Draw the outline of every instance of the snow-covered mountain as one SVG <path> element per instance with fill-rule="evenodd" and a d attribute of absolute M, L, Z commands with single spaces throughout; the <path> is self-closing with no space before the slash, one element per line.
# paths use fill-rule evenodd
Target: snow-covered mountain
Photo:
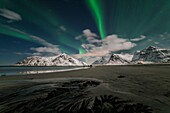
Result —
<path fill-rule="evenodd" d="M 51 57 L 47 57 L 35 56 L 28 57 L 22 61 L 17 63 L 17 65 L 22 66 L 82 66 L 87 65 L 87 64 L 76 59 L 64 53 L 56 56 Z"/>
<path fill-rule="evenodd" d="M 129 61 L 126 60 L 119 56 L 121 55 L 117 54 L 112 54 L 111 56 L 107 56 L 100 58 L 102 59 L 96 60 L 96 61 L 91 64 L 93 65 L 124 65 L 129 64 Z"/>
<path fill-rule="evenodd" d="M 114 54 L 113 53 L 110 57 L 110 59 L 109 59 L 107 64 L 113 65 L 112 64 L 116 65 L 120 65 L 129 64 L 129 62 L 118 55 Z"/>
<path fill-rule="evenodd" d="M 132 59 L 132 62 L 137 63 L 165 63 L 170 62 L 170 50 L 166 49 L 162 49 L 157 47 L 151 46 L 149 46 L 149 47 L 140 51 L 135 52 L 135 53 Z"/>

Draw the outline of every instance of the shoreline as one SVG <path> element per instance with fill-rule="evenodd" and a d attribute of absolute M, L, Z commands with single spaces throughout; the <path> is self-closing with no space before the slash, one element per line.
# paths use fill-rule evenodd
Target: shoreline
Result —
<path fill-rule="evenodd" d="M 34 74 L 43 74 L 50 73 L 63 72 L 72 71 L 76 70 L 87 69 L 91 67 L 74 67 L 76 68 L 73 68 L 69 69 L 71 68 L 65 69 L 60 69 L 56 70 L 58 69 L 55 69 L 51 70 L 53 69 L 45 70 L 31 70 L 18 72 L 4 73 L 6 72 L 2 73 L 1 73 L 0 77 L 5 76 L 22 76 Z M 21 67 L 19 66 L 14 66 L 17 67 Z M 6 68 L 9 66 L 4 67 Z M 37 67 L 36 65 L 35 69 Z M 33 68 L 35 67 L 30 67 Z M 23 68 L 22 66 L 21 68 Z"/>

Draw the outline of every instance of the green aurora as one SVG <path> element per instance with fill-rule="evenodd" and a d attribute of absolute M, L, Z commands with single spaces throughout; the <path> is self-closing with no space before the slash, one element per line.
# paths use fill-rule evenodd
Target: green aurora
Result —
<path fill-rule="evenodd" d="M 138 37 L 141 35 L 147 35 L 151 36 L 165 32 L 168 32 L 170 28 L 170 22 L 167 20 L 170 19 L 169 13 L 170 9 L 170 0 L 163 0 L 165 1 L 157 0 L 108 0 L 87 0 L 87 4 L 94 17 L 95 21 L 97 24 L 100 35 L 102 39 L 106 37 L 107 35 L 111 34 L 115 34 L 120 35 L 126 38 L 133 38 Z"/>
<path fill-rule="evenodd" d="M 49 34 L 52 39 L 51 39 L 44 37 L 43 38 L 48 41 L 52 40 L 66 46 L 70 48 L 77 49 L 78 52 L 80 48 L 82 50 L 81 44 L 74 39 L 73 38 L 69 38 L 70 36 L 66 34 L 69 34 L 68 31 L 62 34 L 57 32 L 57 30 L 63 22 L 61 20 L 63 19 L 58 18 L 54 13 L 47 9 L 45 5 L 40 4 L 36 1 L 32 2 L 25 0 L 21 1 L 17 0 L 10 1 L 8 4 L 6 0 L 2 0 L 1 3 L 2 1 L 1 7 L 4 8 L 9 8 L 20 14 L 25 14 L 21 16 L 27 20 L 25 21 L 27 21 L 42 30 L 44 33 Z M 33 40 L 26 34 L 22 33 L 22 31 L 23 30 L 27 31 L 27 33 L 31 33 L 30 34 L 34 32 L 34 35 L 38 35 L 39 37 L 40 33 L 39 32 L 35 32 L 31 30 L 33 29 L 26 29 L 25 27 L 19 26 L 15 26 L 17 30 L 17 28 L 22 29 L 22 30 L 18 31 L 11 27 L 5 27 L 2 25 L 0 25 L 0 29 L 1 29 L 0 33 L 24 40 L 30 41 L 36 43 L 40 43 Z M 17 3 L 20 7 L 15 8 L 11 8 L 11 4 L 12 5 Z M 69 53 L 68 49 L 62 48 L 62 50 L 68 53 Z M 75 44 L 70 44 L 73 43 Z M 64 47 L 63 45 L 62 47 Z M 28 5 L 29 4 L 31 5 Z M 84 52 L 85 54 L 85 51 Z"/>
<path fill-rule="evenodd" d="M 102 3 L 101 0 L 87 0 L 87 4 L 89 7 L 94 17 L 97 24 L 100 35 L 102 39 L 106 37 L 105 29 L 104 22 L 104 15 L 103 15 L 101 3 Z"/>

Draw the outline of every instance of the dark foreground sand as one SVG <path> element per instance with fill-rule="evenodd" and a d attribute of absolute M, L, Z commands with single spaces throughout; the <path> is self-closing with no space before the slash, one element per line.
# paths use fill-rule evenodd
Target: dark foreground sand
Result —
<path fill-rule="evenodd" d="M 43 74 L 32 75 L 16 76 L 4 76 L 0 77 L 0 113 L 170 113 L 170 65 L 146 65 L 144 66 L 104 66 L 91 68 L 82 70 L 78 70 L 67 72 L 63 72 Z"/>

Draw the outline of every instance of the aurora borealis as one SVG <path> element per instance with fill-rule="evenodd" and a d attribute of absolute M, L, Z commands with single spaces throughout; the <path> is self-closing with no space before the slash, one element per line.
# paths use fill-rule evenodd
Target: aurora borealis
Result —
<path fill-rule="evenodd" d="M 92 12 L 92 14 L 93 14 L 97 24 L 100 35 L 102 39 L 106 37 L 105 31 L 104 20 L 104 18 L 103 20 L 104 16 L 102 10 L 101 4 L 101 0 L 87 0 L 87 3 L 90 8 Z"/>
<path fill-rule="evenodd" d="M 72 55 L 85 54 L 90 55 L 97 51 L 104 51 L 104 49 L 111 52 L 123 52 L 132 53 L 137 50 L 141 48 L 142 49 L 150 45 L 153 45 L 166 48 L 170 48 L 170 4 L 170 0 L 101 0 L 0 0 L 0 64 L 11 64 L 16 62 L 28 56 L 33 55 L 51 55 L 55 53 L 58 54 L 62 52 Z M 48 52 L 48 48 L 55 51 L 52 53 Z M 128 44 L 127 49 L 122 45 Z M 82 34 L 85 29 L 87 34 Z M 108 35 L 112 35 L 112 38 L 108 37 Z M 41 51 L 37 51 L 41 48 Z"/>

